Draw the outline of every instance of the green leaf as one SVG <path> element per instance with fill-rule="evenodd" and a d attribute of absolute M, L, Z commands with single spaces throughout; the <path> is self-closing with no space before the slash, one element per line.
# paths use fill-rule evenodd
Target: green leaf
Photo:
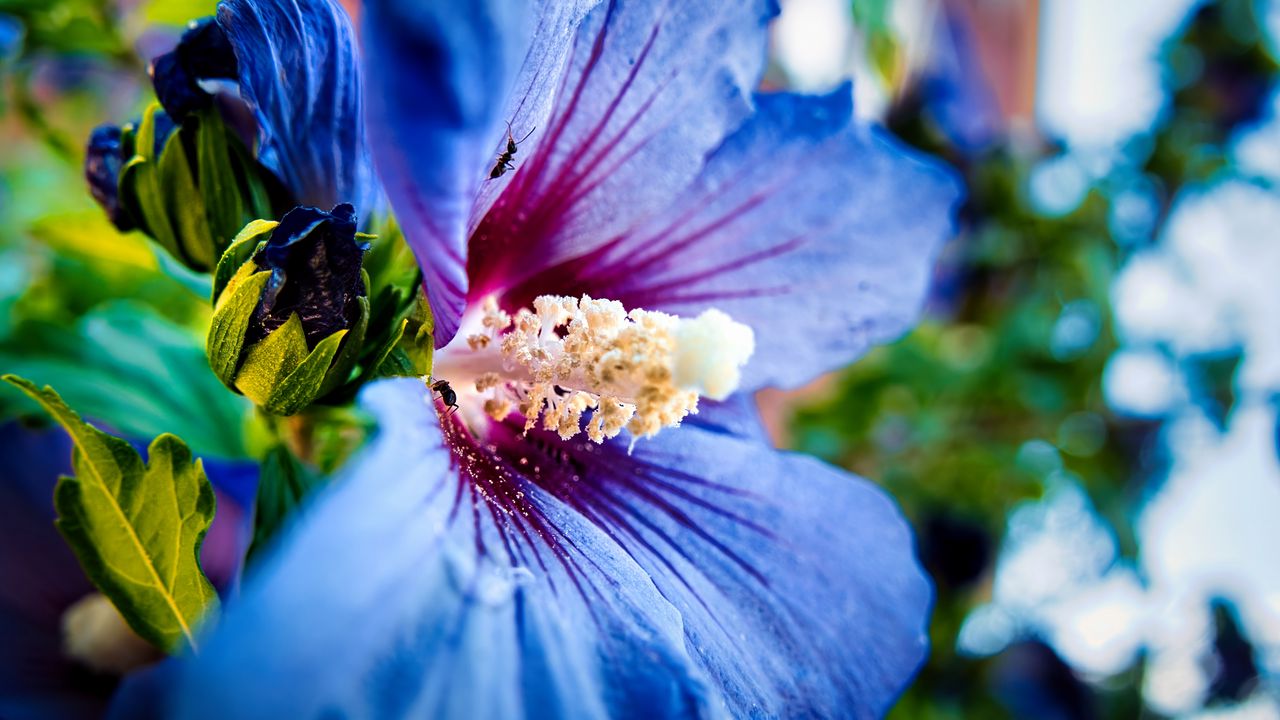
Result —
<path fill-rule="evenodd" d="M 168 139 L 158 164 L 160 182 L 167 210 L 185 262 L 194 269 L 202 271 L 212 269 L 221 250 L 216 250 L 207 215 L 205 201 L 196 185 L 183 139 L 193 131 L 185 126 L 174 131 Z"/>
<path fill-rule="evenodd" d="M 247 350 L 244 360 L 236 374 L 235 385 L 240 391 L 260 405 L 264 405 L 279 384 L 301 364 L 309 352 L 300 318 L 296 313 L 292 313 L 286 322 Z"/>
<path fill-rule="evenodd" d="M 212 291 L 212 301 L 216 302 L 231 279 L 243 264 L 251 258 L 259 242 L 266 239 L 262 237 L 271 231 L 278 225 L 278 221 L 258 219 L 250 222 L 242 228 L 220 258 L 214 275 Z"/>
<path fill-rule="evenodd" d="M 196 163 L 200 193 L 204 199 L 208 222 L 213 238 L 216 257 L 220 256 L 231 243 L 243 225 L 251 219 L 238 187 L 230 153 L 229 145 L 232 140 L 225 125 L 217 115 L 217 110 L 210 109 L 202 112 L 197 116 L 196 134 Z"/>
<path fill-rule="evenodd" d="M 284 525 L 287 518 L 310 492 L 323 484 L 324 477 L 304 465 L 283 445 L 276 445 L 264 455 L 260 468 L 259 481 L 254 514 L 254 535 L 246 556 L 246 564 L 252 563 Z"/>
<path fill-rule="evenodd" d="M 344 343 L 334 359 L 326 375 L 325 380 L 317 396 L 322 397 L 342 386 L 351 378 L 353 369 L 359 357 L 364 350 L 364 344 L 370 317 L 370 307 L 367 297 L 360 295 L 357 299 L 360 309 L 360 313 L 355 323 L 349 330 Z"/>
<path fill-rule="evenodd" d="M 342 330 L 334 333 L 320 342 L 308 354 L 305 336 L 299 316 L 295 313 L 279 328 L 250 348 L 236 376 L 235 387 L 269 413 L 285 416 L 297 413 L 318 397 L 332 361 L 348 331 Z"/>
<path fill-rule="evenodd" d="M 206 349 L 210 365 L 219 379 L 229 387 L 233 387 L 246 331 L 253 312 L 257 305 L 271 273 L 267 271 L 257 272 L 252 264 L 245 264 L 233 277 L 218 300 L 208 333 Z"/>
<path fill-rule="evenodd" d="M 369 363 L 358 380 L 359 384 L 363 384 L 377 377 L 392 377 L 411 374 L 411 367 L 406 355 L 403 362 L 394 361 L 388 362 L 404 334 L 409 322 L 407 318 L 401 320 L 394 331 L 389 335 L 385 343 L 377 349 L 370 359 Z"/>
<path fill-rule="evenodd" d="M 246 430 L 253 417 L 251 405 L 243 398 L 228 391 L 211 371 L 201 339 L 193 331 L 166 320 L 147 307 L 131 301 L 116 301 L 101 305 L 70 326 L 60 319 L 23 321 L 13 338 L 0 342 L 0 368 L 58 388 L 67 403 L 127 437 L 150 438 L 168 431 L 182 436 L 199 456 L 228 458 L 247 458 Z M 0 412 L 7 416 L 35 409 L 24 396 L 0 384 Z"/>
<path fill-rule="evenodd" d="M 203 615 L 217 608 L 218 596 L 199 566 L 199 550 L 215 512 L 215 495 L 199 460 L 194 460 L 187 446 L 178 437 L 163 433 L 150 444 L 147 465 L 130 445 L 85 423 L 51 388 L 38 389 L 32 382 L 9 374 L 2 377 L 34 399 L 68 432 L 74 443 L 73 462 L 74 476 L 61 477 L 55 490 L 56 525 L 76 555 L 87 576 L 108 597 L 137 634 L 171 653 L 195 647 L 195 630 Z"/>
<path fill-rule="evenodd" d="M 293 371 L 276 386 L 262 406 L 267 411 L 277 415 L 286 416 L 295 414 L 303 409 L 319 396 L 319 391 L 330 368 L 332 361 L 348 331 L 341 330 L 325 338 L 315 348 Z"/>

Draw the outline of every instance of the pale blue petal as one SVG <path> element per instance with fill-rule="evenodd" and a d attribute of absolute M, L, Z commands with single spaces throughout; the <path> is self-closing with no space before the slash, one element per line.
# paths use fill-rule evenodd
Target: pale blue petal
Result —
<path fill-rule="evenodd" d="M 366 405 L 382 420 L 374 443 L 303 516 L 277 552 L 245 586 L 242 597 L 227 604 L 219 626 L 203 639 L 200 653 L 186 664 L 180 688 L 179 717 L 260 717 L 664 717 L 706 713 L 709 691 L 689 665 L 678 616 L 645 575 L 602 531 L 537 485 L 520 481 L 501 487 L 460 480 L 458 463 L 495 480 L 493 458 L 484 448 L 469 447 L 452 456 L 419 381 L 382 382 L 365 390 Z"/>

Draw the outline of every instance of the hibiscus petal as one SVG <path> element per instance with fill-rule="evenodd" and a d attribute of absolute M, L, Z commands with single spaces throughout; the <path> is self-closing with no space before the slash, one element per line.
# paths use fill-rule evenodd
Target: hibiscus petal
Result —
<path fill-rule="evenodd" d="M 517 459 L 523 457 L 542 468 L 533 481 L 587 518 L 647 571 L 665 598 L 682 613 L 687 647 L 719 687 L 731 716 L 876 717 L 886 711 L 926 656 L 931 585 L 916 560 L 910 528 L 890 499 L 875 486 L 806 456 L 778 452 L 742 434 L 688 424 L 639 442 L 629 455 L 627 441 L 620 439 L 598 446 L 582 438 L 566 442 L 536 430 L 522 438 L 520 426 L 496 425 L 488 441 Z"/>
<path fill-rule="evenodd" d="M 294 716 L 544 717 L 679 716 L 706 711 L 708 689 L 691 672 L 678 617 L 636 565 L 598 529 L 531 482 L 508 486 L 500 498 L 492 486 L 460 481 L 459 466 L 493 461 L 484 447 L 465 447 L 456 455 L 447 447 L 434 410 L 425 403 L 422 384 L 411 380 L 379 383 L 365 391 L 366 404 L 382 421 L 376 441 L 305 514 L 257 576 L 251 577 L 184 671 L 179 708 L 181 717 Z"/>
<path fill-rule="evenodd" d="M 758 113 L 713 153 L 700 176 L 661 217 L 599 244 L 508 289 L 503 303 L 518 307 L 540 294 L 590 295 L 618 300 L 629 306 L 693 315 L 715 306 L 756 330 L 756 352 L 743 373 L 744 390 L 768 385 L 799 386 L 824 371 L 847 365 L 870 345 L 894 338 L 911 325 L 923 301 L 935 253 L 953 231 L 953 214 L 961 192 L 955 178 L 940 163 L 926 160 L 876 131 L 852 125 L 851 91 L 847 85 L 823 97 L 772 94 L 757 97 Z"/>
<path fill-rule="evenodd" d="M 624 3 L 611 0 L 595 8 L 579 30 L 567 70 L 557 90 L 552 113 L 521 148 L 522 160 L 509 179 L 493 180 L 490 187 L 502 187 L 501 195 L 489 207 L 489 187 L 479 206 L 486 211 L 474 230 L 468 252 L 472 295 L 508 287 L 537 272 L 598 245 L 653 216 L 662 216 L 698 173 L 706 157 L 750 112 L 749 95 L 759 82 L 765 59 L 767 22 L 778 10 L 773 0 L 754 0 L 742 3 L 710 3 L 669 0 Z"/>
<path fill-rule="evenodd" d="M 292 192 L 297 203 L 328 208 L 343 202 L 352 203 L 363 218 L 376 210 L 380 199 L 364 129 L 359 59 L 354 29 L 343 7 L 334 0 L 222 0 L 216 18 L 230 40 L 238 62 L 240 94 L 253 111 L 258 124 L 259 160 L 276 173 Z"/>
<path fill-rule="evenodd" d="M 398 219 L 423 268 L 438 335 L 453 336 L 466 296 L 464 244 L 470 207 L 492 163 L 492 150 L 504 129 L 503 104 L 524 56 L 549 59 L 562 54 L 569 37 L 566 32 L 547 32 L 536 39 L 532 53 L 530 28 L 572 28 L 579 3 L 545 0 L 532 9 L 515 0 L 472 0 L 454 3 L 415 2 L 411 0 L 368 0 L 364 6 L 363 33 L 367 53 L 366 70 L 370 130 L 379 172 Z"/>
<path fill-rule="evenodd" d="M 915 558 L 911 531 L 892 501 L 875 486 L 808 457 L 775 451 L 748 438 L 686 426 L 638 443 L 628 458 L 624 443 L 613 443 L 596 455 L 590 490 L 580 491 L 590 508 L 580 510 L 603 525 L 651 575 L 664 596 L 682 613 L 688 648 L 719 685 L 732 716 L 880 717 L 902 691 L 927 653 L 927 624 L 933 589 Z"/>
<path fill-rule="evenodd" d="M 930 587 L 914 557 L 910 531 L 893 504 L 875 487 L 809 458 L 777 452 L 737 434 L 690 425 L 643 442 L 628 456 L 625 443 L 563 442 L 536 429 L 525 435 L 516 424 L 495 424 L 484 444 L 459 443 L 455 417 L 442 443 L 438 424 L 412 380 L 378 384 L 366 395 L 383 421 L 378 441 L 325 500 L 314 506 L 275 558 L 228 613 L 186 673 L 182 708 L 187 716 L 223 716 L 247 710 L 280 714 L 315 714 L 334 707 L 348 714 L 411 714 L 477 716 L 636 714 L 666 716 L 686 713 L 870 717 L 885 711 L 925 655 Z M 702 670 L 691 670 L 685 648 Z"/>

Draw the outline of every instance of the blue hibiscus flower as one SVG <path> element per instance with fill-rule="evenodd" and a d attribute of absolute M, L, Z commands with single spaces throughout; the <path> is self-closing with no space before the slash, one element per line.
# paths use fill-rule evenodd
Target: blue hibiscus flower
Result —
<path fill-rule="evenodd" d="M 758 93 L 773 3 L 478 1 L 461 3 L 370 1 L 363 6 L 363 76 L 369 143 L 393 209 L 422 265 L 435 323 L 437 397 L 418 380 L 387 381 L 368 388 L 363 401 L 380 422 L 379 435 L 302 516 L 180 671 L 174 701 L 181 716 L 577 717 L 614 716 L 875 716 L 887 709 L 924 657 L 931 589 L 914 556 L 911 531 L 891 501 L 871 484 L 804 456 L 775 451 L 763 440 L 748 394 L 765 385 L 796 386 L 903 332 L 918 312 L 936 250 L 950 232 L 958 190 L 950 174 L 853 120 L 848 86 L 821 97 Z M 218 16 L 236 51 L 243 92 L 303 187 L 315 170 L 361 169 L 362 126 L 308 138 L 307 121 L 329 122 L 333 98 L 350 98 L 358 86 L 345 16 L 333 2 L 224 1 Z"/>

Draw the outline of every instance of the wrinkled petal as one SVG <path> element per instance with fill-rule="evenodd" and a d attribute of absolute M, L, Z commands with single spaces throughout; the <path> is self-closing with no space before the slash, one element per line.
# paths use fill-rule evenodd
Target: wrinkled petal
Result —
<path fill-rule="evenodd" d="M 371 447 L 336 480 L 332 490 L 310 507 L 276 552 L 247 584 L 185 669 L 178 693 L 180 717 L 280 716 L 473 717 L 530 717 L 681 716 L 703 711 L 707 690 L 689 668 L 678 617 L 636 565 L 600 531 L 546 491 L 503 468 L 489 450 L 474 446 L 449 448 L 418 381 L 381 382 L 365 391 L 366 403 L 381 419 L 381 430 Z M 463 481 L 459 465 L 486 482 Z"/>
<path fill-rule="evenodd" d="M 211 17 L 190 22 L 173 51 L 153 59 L 149 69 L 157 99 L 168 114 L 179 122 L 185 122 L 190 114 L 211 106 L 212 96 L 202 87 L 202 82 L 236 80 L 238 73 L 234 52 L 224 32 Z"/>
<path fill-rule="evenodd" d="M 281 327 L 295 314 L 300 318 L 309 349 L 336 332 L 354 327 L 361 313 L 360 298 L 366 294 L 361 263 L 369 244 L 356 238 L 356 214 L 352 206 L 344 203 L 334 207 L 332 212 L 305 206 L 295 207 L 284 215 L 261 250 L 254 257 L 257 268 L 270 270 L 271 274 L 261 298 L 249 322 L 244 344 L 250 346 Z"/>
<path fill-rule="evenodd" d="M 517 308 L 541 294 L 589 295 L 619 300 L 625 305 L 692 315 L 714 306 L 755 330 L 757 351 L 744 370 L 743 389 L 768 385 L 799 386 L 824 371 L 844 366 L 873 344 L 895 338 L 914 321 L 924 298 L 935 253 L 952 232 L 954 209 L 960 194 L 958 182 L 939 163 L 926 161 L 879 132 L 851 125 L 851 94 L 847 85 L 824 97 L 773 94 L 757 96 L 757 114 L 710 156 L 701 175 L 662 216 L 538 273 L 506 292 L 502 303 Z"/>
<path fill-rule="evenodd" d="M 216 18 L 230 40 L 238 63 L 240 95 L 253 111 L 258 124 L 258 159 L 278 175 L 298 203 L 328 208 L 344 202 L 353 204 L 362 219 L 377 209 L 380 199 L 364 129 L 360 67 L 354 29 L 343 7 L 334 0 L 223 0 Z"/>

